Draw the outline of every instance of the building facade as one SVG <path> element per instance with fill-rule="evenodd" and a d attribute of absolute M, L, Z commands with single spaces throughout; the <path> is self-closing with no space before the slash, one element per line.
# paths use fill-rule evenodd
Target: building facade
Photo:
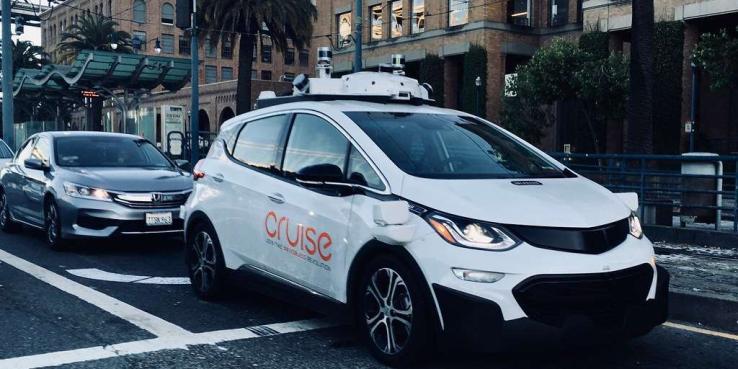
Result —
<path fill-rule="evenodd" d="M 689 151 L 689 135 L 686 123 L 691 121 L 693 72 L 691 62 L 691 55 L 702 34 L 709 32 L 718 32 L 722 29 L 735 32 L 738 22 L 738 0 L 654 0 L 655 22 L 676 22 L 681 24 L 683 31 L 683 43 L 676 46 L 681 49 L 681 78 L 680 89 L 681 99 L 677 99 L 676 121 L 670 122 L 667 127 L 654 127 L 655 137 L 654 141 L 670 141 L 661 153 L 675 153 Z M 710 76 L 696 68 L 694 75 L 698 87 L 694 107 L 696 115 L 694 137 L 694 150 L 731 154 L 738 153 L 738 93 L 727 90 L 714 90 L 710 88 Z M 631 0 L 588 0 L 583 3 L 584 30 L 596 30 L 609 33 L 611 51 L 628 51 L 630 42 L 632 17 Z M 622 139 L 607 140 L 615 144 L 607 147 L 610 152 L 622 152 Z M 608 130 L 608 136 L 622 137 L 624 126 L 620 125 L 613 130 Z M 663 93 L 663 86 L 656 85 L 654 90 L 657 95 Z"/>
<path fill-rule="evenodd" d="M 200 92 L 200 131 L 217 132 L 224 119 L 230 117 L 236 110 L 235 103 L 236 83 L 239 73 L 249 73 L 253 82 L 252 100 L 264 89 L 284 90 L 295 75 L 309 72 L 311 50 L 289 48 L 283 53 L 276 52 L 267 36 L 255 45 L 253 57 L 253 69 L 249 71 L 238 71 L 238 34 L 224 34 L 219 43 L 211 43 L 208 36 L 199 43 L 200 66 L 199 70 Z M 175 0 L 67 0 L 42 14 L 41 30 L 43 47 L 55 63 L 62 61 L 56 47 L 62 40 L 62 33 L 78 21 L 84 13 L 101 15 L 113 19 L 118 25 L 118 29 L 131 35 L 137 53 L 175 57 L 190 58 L 191 47 L 189 33 L 175 26 Z M 138 116 L 143 112 L 155 112 L 157 124 L 161 121 L 161 105 L 180 105 L 189 111 L 190 91 L 189 86 L 173 94 L 159 91 L 141 100 L 139 111 L 131 114 Z M 117 113 L 110 102 L 106 102 L 105 121 L 118 121 Z M 84 120 L 84 111 L 74 114 L 72 127 L 82 128 Z M 157 40 L 161 51 L 156 51 Z M 109 125 L 115 130 L 115 125 Z"/>
<path fill-rule="evenodd" d="M 576 38 L 582 31 L 581 0 L 362 0 L 362 34 L 363 66 L 364 70 L 375 70 L 381 63 L 388 63 L 392 54 L 403 54 L 407 60 L 406 73 L 413 78 L 421 77 L 424 60 L 430 56 L 441 57 L 443 64 L 443 102 L 446 107 L 460 108 L 462 104 L 464 86 L 464 59 L 472 47 L 480 46 L 486 54 L 486 80 L 480 84 L 486 89 L 486 100 L 481 102 L 481 112 L 491 119 L 499 118 L 506 75 L 514 73 L 516 66 L 527 61 L 541 45 L 558 36 Z M 319 20 L 315 26 L 314 46 L 332 46 L 334 50 L 334 73 L 346 73 L 353 69 L 355 17 L 354 0 L 316 0 Z"/>

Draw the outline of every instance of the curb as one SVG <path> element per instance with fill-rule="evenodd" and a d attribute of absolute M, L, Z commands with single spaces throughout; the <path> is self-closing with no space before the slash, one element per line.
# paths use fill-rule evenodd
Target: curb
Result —
<path fill-rule="evenodd" d="M 644 225 L 644 230 L 648 238 L 652 241 L 660 241 L 672 243 L 680 243 L 698 245 L 702 246 L 707 245 L 721 248 L 738 250 L 738 233 L 727 232 L 723 232 L 712 230 L 692 229 L 678 228 L 665 226 L 651 225 Z"/>
<path fill-rule="evenodd" d="M 713 328 L 720 331 L 738 334 L 738 301 L 727 300 L 710 297 L 688 293 L 681 291 L 671 291 L 669 294 L 669 319 L 673 319 Z"/>

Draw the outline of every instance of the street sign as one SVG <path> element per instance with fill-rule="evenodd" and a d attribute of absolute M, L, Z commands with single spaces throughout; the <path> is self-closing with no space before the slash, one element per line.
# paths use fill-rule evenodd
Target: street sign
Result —
<path fill-rule="evenodd" d="M 694 132 L 694 122 L 690 121 L 686 121 L 688 122 L 685 122 L 685 133 L 690 133 Z"/>
<path fill-rule="evenodd" d="M 170 143 L 168 139 L 170 132 L 185 132 L 185 111 L 184 107 L 180 106 L 162 105 L 161 110 L 161 139 L 162 151 L 177 156 L 182 155 L 182 142 L 173 141 Z M 172 147 L 168 147 L 171 143 Z"/>

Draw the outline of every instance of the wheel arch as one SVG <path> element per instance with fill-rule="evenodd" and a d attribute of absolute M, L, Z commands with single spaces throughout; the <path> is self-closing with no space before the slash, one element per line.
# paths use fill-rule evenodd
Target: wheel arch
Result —
<path fill-rule="evenodd" d="M 194 226 L 202 222 L 209 224 L 212 226 L 213 224 L 209 217 L 201 210 L 197 210 L 190 215 L 187 220 L 185 227 L 185 231 L 184 235 L 185 239 L 185 242 L 187 242 L 189 236 Z"/>

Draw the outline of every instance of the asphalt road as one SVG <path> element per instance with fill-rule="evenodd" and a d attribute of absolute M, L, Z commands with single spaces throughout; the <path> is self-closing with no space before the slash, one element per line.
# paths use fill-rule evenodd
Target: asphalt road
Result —
<path fill-rule="evenodd" d="M 322 315 L 294 303 L 295 297 L 287 293 L 276 298 L 263 295 L 264 286 L 255 286 L 253 280 L 237 277 L 230 285 L 231 295 L 217 302 L 199 302 L 181 278 L 185 276 L 181 246 L 175 241 L 134 239 L 115 241 L 87 241 L 67 252 L 60 253 L 47 250 L 39 232 L 26 229 L 23 233 L 11 235 L 0 233 L 0 368 L 23 368 L 53 366 L 71 368 L 382 368 L 354 338 L 350 328 L 333 318 Z M 623 344 L 568 346 L 551 337 L 533 337 L 530 342 L 521 342 L 511 350 L 494 354 L 459 352 L 432 355 L 424 368 L 734 368 L 738 359 L 738 337 L 677 323 L 657 328 L 648 336 Z M 105 281 L 77 276 L 84 273 L 116 279 L 121 275 L 139 276 L 125 281 Z"/>

